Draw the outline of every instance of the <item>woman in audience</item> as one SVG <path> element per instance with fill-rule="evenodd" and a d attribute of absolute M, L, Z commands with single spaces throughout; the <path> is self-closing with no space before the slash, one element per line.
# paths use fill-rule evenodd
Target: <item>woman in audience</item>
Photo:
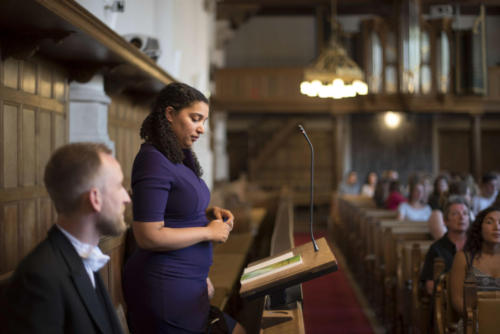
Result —
<path fill-rule="evenodd" d="M 421 221 L 427 221 L 432 211 L 429 205 L 423 203 L 424 189 L 424 185 L 418 182 L 416 183 L 411 183 L 409 193 L 409 201 L 399 204 L 398 209 L 398 220 Z"/>
<path fill-rule="evenodd" d="M 437 176 L 434 182 L 433 188 L 433 192 L 429 195 L 428 203 L 432 210 L 436 210 L 441 209 L 440 207 L 440 203 L 441 197 L 445 195 L 448 190 L 448 178 L 444 175 L 440 175 L 438 176 Z"/>
<path fill-rule="evenodd" d="M 129 324 L 133 333 L 203 333 L 207 331 L 210 307 L 209 297 L 213 292 L 213 287 L 207 276 L 212 262 L 212 242 L 226 242 L 233 225 L 233 216 L 231 212 L 217 207 L 207 209 L 210 197 L 209 189 L 201 178 L 202 171 L 194 153 L 191 149 L 193 144 L 204 132 L 204 125 L 209 113 L 208 100 L 197 90 L 182 83 L 171 83 L 160 92 L 150 113 L 143 122 L 140 133 L 144 141 L 135 159 L 132 172 L 133 208 L 134 221 L 132 225 L 138 248 L 126 264 L 124 275 L 124 293 L 128 311 Z M 218 324 L 224 323 L 234 333 L 244 329 L 228 316 L 220 314 Z"/>
<path fill-rule="evenodd" d="M 463 181 L 457 181 L 450 184 L 448 193 L 445 193 L 441 196 L 440 204 L 437 209 L 433 209 L 430 216 L 428 220 L 428 224 L 430 232 L 434 239 L 439 239 L 446 233 L 447 229 L 443 220 L 442 204 L 441 203 L 445 203 L 448 197 L 456 195 L 464 197 L 469 208 L 469 220 L 472 221 L 474 220 L 474 214 L 470 211 L 471 203 L 471 192 L 467 182 Z"/>
<path fill-rule="evenodd" d="M 399 182 L 396 180 L 394 180 L 389 183 L 388 190 L 388 195 L 385 201 L 385 208 L 391 210 L 396 210 L 401 203 L 406 202 L 406 198 L 401 194 Z"/>
<path fill-rule="evenodd" d="M 455 310 L 463 315 L 464 308 L 463 287 L 467 273 L 473 274 L 476 279 L 478 290 L 483 291 L 500 290 L 500 207 L 489 207 L 479 213 L 467 232 L 467 240 L 463 251 L 457 252 L 452 267 L 450 275 L 450 285 L 452 296 L 452 305 Z"/>
<path fill-rule="evenodd" d="M 361 191 L 361 195 L 369 197 L 373 197 L 374 195 L 375 189 L 377 182 L 377 178 L 378 180 L 377 174 L 374 172 L 370 172 L 367 177 L 366 182 L 362 187 Z"/>

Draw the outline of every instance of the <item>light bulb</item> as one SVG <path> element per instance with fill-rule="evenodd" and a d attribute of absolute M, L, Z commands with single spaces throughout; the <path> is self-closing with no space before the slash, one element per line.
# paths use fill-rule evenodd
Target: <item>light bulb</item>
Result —
<path fill-rule="evenodd" d="M 389 111 L 385 113 L 384 119 L 385 123 L 388 127 L 393 129 L 399 126 L 399 125 L 401 121 L 401 117 L 399 113 Z"/>

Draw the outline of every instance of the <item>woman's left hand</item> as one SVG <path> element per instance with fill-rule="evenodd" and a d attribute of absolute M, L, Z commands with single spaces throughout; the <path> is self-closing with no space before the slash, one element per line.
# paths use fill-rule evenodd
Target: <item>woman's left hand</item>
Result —
<path fill-rule="evenodd" d="M 207 212 L 207 216 L 210 220 L 215 219 L 220 219 L 225 223 L 226 223 L 230 226 L 230 230 L 233 230 L 234 218 L 233 214 L 228 210 L 215 206 L 213 207 L 208 209 Z"/>

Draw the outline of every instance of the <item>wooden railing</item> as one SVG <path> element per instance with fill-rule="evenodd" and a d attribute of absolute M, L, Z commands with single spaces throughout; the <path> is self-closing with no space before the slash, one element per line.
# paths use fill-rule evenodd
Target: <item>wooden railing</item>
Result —
<path fill-rule="evenodd" d="M 500 112 L 500 75 L 497 67 L 490 68 L 490 87 L 488 96 L 458 96 L 450 94 L 372 94 L 335 100 L 329 98 L 309 97 L 301 94 L 299 89 L 303 76 L 304 67 L 283 67 L 281 68 L 241 68 L 221 69 L 216 72 L 216 90 L 211 99 L 216 109 L 242 113 L 268 112 L 285 113 L 326 113 L 337 114 L 359 112 L 380 112 L 390 110 L 401 110 L 428 113 L 477 113 Z"/>

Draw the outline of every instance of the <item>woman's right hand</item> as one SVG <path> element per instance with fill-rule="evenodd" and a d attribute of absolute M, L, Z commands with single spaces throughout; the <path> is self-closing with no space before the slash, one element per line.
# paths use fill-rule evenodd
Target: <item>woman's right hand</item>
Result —
<path fill-rule="evenodd" d="M 231 228 L 228 224 L 224 222 L 220 219 L 215 219 L 211 221 L 210 221 L 207 227 L 209 231 L 210 236 L 210 240 L 215 242 L 219 242 L 223 243 L 224 242 L 228 239 Z"/>

